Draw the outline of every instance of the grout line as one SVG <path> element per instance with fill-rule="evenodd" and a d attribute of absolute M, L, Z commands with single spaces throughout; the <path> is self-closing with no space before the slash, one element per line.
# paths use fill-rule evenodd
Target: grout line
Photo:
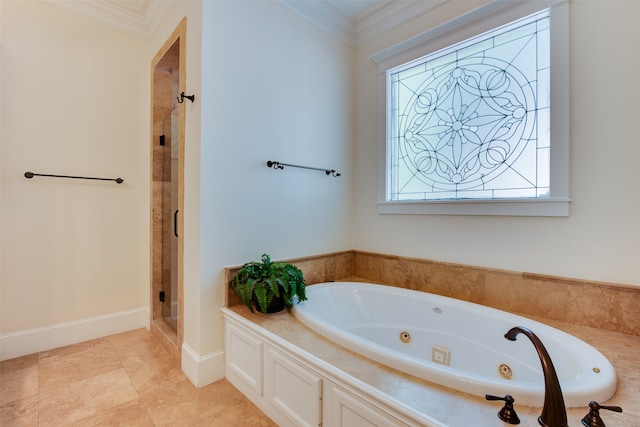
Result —
<path fill-rule="evenodd" d="M 138 400 L 144 409 L 144 410 L 148 417 L 151 421 L 154 426 L 156 425 L 154 420 L 150 412 L 140 394 L 138 387 L 132 378 L 128 368 L 125 365 L 120 352 L 119 353 L 112 339 L 113 335 L 106 337 L 109 341 L 120 361 L 122 368 L 125 372 L 131 384 L 135 391 Z"/>

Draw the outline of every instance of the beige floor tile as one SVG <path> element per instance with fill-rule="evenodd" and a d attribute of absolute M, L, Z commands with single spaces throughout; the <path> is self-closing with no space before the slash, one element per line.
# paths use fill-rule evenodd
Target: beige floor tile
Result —
<path fill-rule="evenodd" d="M 167 386 L 173 384 L 183 381 L 187 379 L 181 369 L 173 359 L 167 362 L 155 363 L 147 363 L 145 362 L 130 366 L 126 370 L 134 386 L 139 394 L 148 394 Z"/>
<path fill-rule="evenodd" d="M 272 426 L 276 426 L 225 379 L 197 390 L 153 335 L 141 329 L 2 362 L 0 362 L 0 427 L 71 426 L 133 426 L 137 427 L 156 426 Z"/>
<path fill-rule="evenodd" d="M 278 426 L 249 401 L 243 401 L 230 407 L 211 417 L 205 419 L 195 424 L 194 427 L 276 427 Z"/>
<path fill-rule="evenodd" d="M 78 353 L 80 353 L 97 346 L 103 344 L 109 340 L 106 338 L 100 338 L 98 339 L 92 340 L 74 344 L 46 351 L 40 352 L 39 355 L 40 361 L 44 358 L 53 357 L 63 357 L 72 355 Z"/>
<path fill-rule="evenodd" d="M 36 352 L 36 354 L 29 355 L 11 359 L 0 362 L 0 373 L 5 373 L 38 365 L 39 356 Z"/>
<path fill-rule="evenodd" d="M 38 392 L 38 365 L 32 365 L 21 369 L 7 371 L 0 374 L 0 405 L 2 405 L 33 396 L 37 396 Z"/>
<path fill-rule="evenodd" d="M 114 407 L 107 410 L 101 410 L 96 414 L 72 423 L 66 424 L 69 427 L 101 426 L 102 427 L 153 427 L 154 425 L 152 420 L 141 401 L 137 399 Z"/>
<path fill-rule="evenodd" d="M 39 385 L 41 394 L 45 394 L 60 388 L 66 387 L 69 383 L 73 383 L 117 370 L 122 368 L 122 364 L 113 346 L 109 340 L 96 340 L 83 344 L 45 353 L 41 353 L 39 365 Z"/>
<path fill-rule="evenodd" d="M 23 426 L 38 426 L 38 395 L 36 394 L 31 396 L 0 405 L 0 426 L 4 427 Z"/>
<path fill-rule="evenodd" d="M 151 364 L 159 364 L 176 363 L 175 361 L 157 340 L 157 339 L 146 330 L 143 329 L 116 335 L 109 338 L 125 368 L 131 368 L 142 363 Z"/>
<path fill-rule="evenodd" d="M 39 410 L 40 426 L 56 426 L 76 422 L 85 418 L 111 412 L 118 406 L 131 401 L 137 400 L 138 396 L 124 368 L 69 384 L 65 386 L 40 395 Z"/>
<path fill-rule="evenodd" d="M 156 426 L 191 426 L 205 419 L 213 416 L 243 400 L 243 396 L 226 381 L 219 381 L 201 389 L 197 389 L 187 380 L 186 380 L 157 390 L 152 393 L 141 396 L 144 403 Z"/>
<path fill-rule="evenodd" d="M 126 348 L 138 344 L 142 342 L 150 342 L 156 340 L 150 332 L 143 328 L 133 330 L 109 336 L 108 338 L 113 344 L 117 351 L 121 349 Z"/>

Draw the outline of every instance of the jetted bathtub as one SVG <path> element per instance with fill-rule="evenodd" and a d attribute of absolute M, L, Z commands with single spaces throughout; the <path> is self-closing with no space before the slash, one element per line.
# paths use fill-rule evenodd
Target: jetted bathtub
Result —
<path fill-rule="evenodd" d="M 575 337 L 544 324 L 516 315 L 476 304 L 423 292 L 374 284 L 347 282 L 330 282 L 306 287 L 308 300 L 292 307 L 293 315 L 309 328 L 353 351 L 398 370 L 450 388 L 483 397 L 487 394 L 502 396 L 510 393 L 518 405 L 542 406 L 544 399 L 544 379 L 538 354 L 531 341 L 524 335 L 519 335 L 516 341 L 509 341 L 503 337 L 513 326 L 527 327 L 541 339 L 551 357 L 559 379 L 567 407 L 587 406 L 591 399 L 603 403 L 613 396 L 617 386 L 615 370 L 609 361 L 596 349 Z"/>

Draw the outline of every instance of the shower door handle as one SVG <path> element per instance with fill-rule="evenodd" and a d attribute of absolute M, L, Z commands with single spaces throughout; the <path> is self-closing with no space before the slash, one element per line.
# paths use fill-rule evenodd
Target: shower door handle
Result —
<path fill-rule="evenodd" d="M 179 211 L 177 209 L 174 213 L 174 233 L 175 237 L 179 237 L 178 234 L 178 224 L 177 220 L 178 214 Z"/>

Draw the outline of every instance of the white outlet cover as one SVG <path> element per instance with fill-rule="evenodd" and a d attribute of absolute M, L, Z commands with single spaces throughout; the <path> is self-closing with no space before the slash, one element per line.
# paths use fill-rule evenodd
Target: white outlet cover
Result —
<path fill-rule="evenodd" d="M 442 346 L 434 345 L 432 348 L 432 361 L 439 364 L 447 366 L 451 365 L 450 364 L 450 350 Z"/>

